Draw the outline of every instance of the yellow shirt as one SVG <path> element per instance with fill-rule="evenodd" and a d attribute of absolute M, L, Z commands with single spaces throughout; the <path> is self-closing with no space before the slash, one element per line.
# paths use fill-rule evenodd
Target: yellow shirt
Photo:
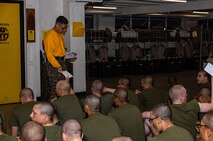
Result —
<path fill-rule="evenodd" d="M 47 58 L 49 62 L 53 67 L 58 68 L 61 66 L 58 62 L 55 57 L 61 57 L 65 56 L 66 52 L 65 48 L 64 47 L 64 36 L 61 34 L 60 34 L 53 30 L 49 30 L 44 39 L 44 47 Z"/>

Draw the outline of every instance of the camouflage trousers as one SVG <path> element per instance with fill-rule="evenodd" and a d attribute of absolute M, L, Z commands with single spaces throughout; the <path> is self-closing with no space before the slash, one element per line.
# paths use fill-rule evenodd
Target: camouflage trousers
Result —
<path fill-rule="evenodd" d="M 46 67 L 47 71 L 46 69 L 48 80 L 48 87 L 49 93 L 46 94 L 45 99 L 46 100 L 51 100 L 55 98 L 56 98 L 56 94 L 55 90 L 56 84 L 59 80 L 65 80 L 65 78 L 63 74 L 59 73 L 57 68 L 54 68 L 47 60 L 46 65 Z M 61 66 L 63 71 L 66 70 L 67 70 L 66 60 L 65 62 L 64 59 L 60 58 L 58 59 L 57 60 Z"/>

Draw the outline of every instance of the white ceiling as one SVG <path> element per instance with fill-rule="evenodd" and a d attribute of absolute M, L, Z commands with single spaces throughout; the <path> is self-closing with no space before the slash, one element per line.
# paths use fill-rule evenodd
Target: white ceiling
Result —
<path fill-rule="evenodd" d="M 157 14 L 166 14 L 170 13 L 171 15 L 187 13 L 194 11 L 192 10 L 207 11 L 213 9 L 213 0 L 189 0 L 185 3 L 170 2 L 166 2 L 161 0 L 103 0 L 103 2 L 101 3 L 89 3 L 86 9 L 86 13 L 93 13 L 104 14 L 123 15 L 138 15 Z M 117 7 L 117 10 L 101 10 L 93 9 L 92 6 L 93 5 L 108 6 L 112 7 Z"/>

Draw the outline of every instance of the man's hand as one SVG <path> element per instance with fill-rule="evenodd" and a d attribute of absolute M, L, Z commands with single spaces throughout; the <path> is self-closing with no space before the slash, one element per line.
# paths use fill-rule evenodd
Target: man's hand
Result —
<path fill-rule="evenodd" d="M 62 67 L 59 67 L 58 70 L 59 73 L 62 73 L 63 69 L 62 71 Z"/>

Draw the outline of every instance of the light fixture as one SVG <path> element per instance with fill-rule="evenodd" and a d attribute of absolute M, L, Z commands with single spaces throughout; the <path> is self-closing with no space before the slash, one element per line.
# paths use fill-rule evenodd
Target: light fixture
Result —
<path fill-rule="evenodd" d="M 166 14 L 160 13 L 151 13 L 147 15 L 154 16 L 162 16 Z"/>
<path fill-rule="evenodd" d="M 94 9 L 103 9 L 112 10 L 116 10 L 118 8 L 116 7 L 111 7 L 99 6 L 93 6 Z"/>
<path fill-rule="evenodd" d="M 209 14 L 209 12 L 199 11 L 193 11 L 194 14 Z"/>
<path fill-rule="evenodd" d="M 180 2 L 184 3 L 188 1 L 186 0 L 162 0 L 160 1 L 164 1 L 167 2 L 165 1 L 172 2 Z"/>

